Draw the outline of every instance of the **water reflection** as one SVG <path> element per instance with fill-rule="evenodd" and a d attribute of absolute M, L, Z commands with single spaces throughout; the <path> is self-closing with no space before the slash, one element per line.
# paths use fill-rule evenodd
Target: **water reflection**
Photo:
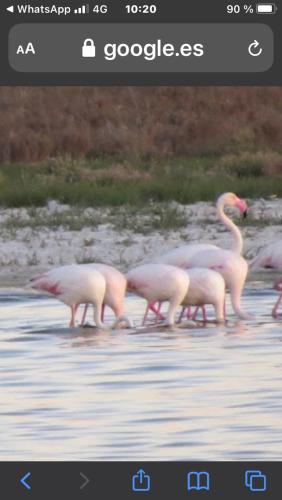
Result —
<path fill-rule="evenodd" d="M 282 330 L 280 321 L 273 321 L 269 315 L 274 299 L 270 285 L 259 280 L 249 284 L 244 301 L 246 308 L 257 316 L 256 320 L 245 322 L 238 321 L 231 315 L 227 325 L 185 325 L 172 331 L 154 326 L 132 330 L 102 331 L 94 328 L 66 329 L 67 309 L 56 301 L 32 295 L 17 289 L 7 289 L 0 292 L 1 335 L 0 339 L 1 429 L 1 459 L 37 460 L 190 460 L 257 460 L 279 460 L 282 455 L 281 435 L 282 431 Z M 140 302 L 131 297 L 128 302 L 128 311 L 139 325 L 144 306 Z"/>

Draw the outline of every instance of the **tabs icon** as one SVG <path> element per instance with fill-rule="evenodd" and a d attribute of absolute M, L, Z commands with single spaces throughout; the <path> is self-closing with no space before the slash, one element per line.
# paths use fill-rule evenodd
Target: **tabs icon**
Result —
<path fill-rule="evenodd" d="M 247 470 L 245 474 L 245 485 L 250 491 L 255 492 L 265 492 L 267 489 L 267 478 L 265 474 L 258 470 Z"/>

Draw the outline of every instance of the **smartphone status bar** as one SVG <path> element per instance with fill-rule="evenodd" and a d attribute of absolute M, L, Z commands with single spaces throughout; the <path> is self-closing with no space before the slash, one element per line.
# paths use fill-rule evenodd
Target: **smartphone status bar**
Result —
<path fill-rule="evenodd" d="M 20 16 L 37 16 L 68 17 L 72 16 L 87 17 L 107 17 L 107 15 L 120 13 L 129 16 L 141 16 L 147 18 L 153 17 L 163 13 L 183 13 L 183 3 L 179 0 L 174 0 L 173 5 L 157 0 L 150 1 L 138 0 L 136 2 L 126 1 L 120 3 L 108 1 L 95 2 L 74 2 L 58 3 L 50 2 L 38 3 L 28 2 L 9 4 L 2 7 L 6 12 Z M 261 3 L 251 2 L 241 3 L 221 0 L 212 5 L 212 9 L 217 16 L 220 12 L 223 15 L 236 16 L 241 15 L 251 17 L 274 15 L 278 12 L 278 7 L 276 3 Z M 210 8 L 204 0 L 198 0 L 197 5 L 193 2 L 189 8 L 189 2 L 185 2 L 185 13 L 188 5 L 190 16 L 196 14 L 201 8 L 202 16 L 205 12 L 209 12 Z"/>
<path fill-rule="evenodd" d="M 3 8 L 5 15 L 0 18 L 2 43 L 0 48 L 1 64 L 0 85 L 7 85 L 278 85 L 282 84 L 282 49 L 281 10 L 277 3 L 235 3 L 219 0 L 215 3 L 204 0 L 183 2 L 179 0 L 172 2 L 160 1 L 128 3 L 115 1 L 50 3 L 11 3 L 7 0 Z"/>
<path fill-rule="evenodd" d="M 15 13 L 21 15 L 36 15 L 40 14 L 47 15 L 63 16 L 76 15 L 84 15 L 88 16 L 100 14 L 107 14 L 111 7 L 106 3 L 97 4 L 89 3 L 81 4 L 78 6 L 74 6 L 69 4 L 61 5 L 54 4 L 50 5 L 43 4 L 35 5 L 28 3 L 21 3 L 19 4 L 13 4 L 6 7 L 6 10 L 11 13 Z M 240 13 L 248 15 L 265 15 L 274 14 L 277 12 L 278 8 L 275 3 L 248 3 L 241 5 L 237 3 L 228 3 L 224 6 L 227 13 L 236 15 Z M 157 14 L 159 7 L 156 3 L 145 3 L 140 2 L 128 4 L 124 4 L 119 7 L 128 14 L 138 15 L 136 14 L 152 15 Z"/>

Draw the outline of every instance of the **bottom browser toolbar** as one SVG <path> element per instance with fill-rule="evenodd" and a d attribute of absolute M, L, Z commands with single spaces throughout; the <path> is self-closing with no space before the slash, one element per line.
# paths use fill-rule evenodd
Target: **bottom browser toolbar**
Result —
<path fill-rule="evenodd" d="M 138 462 L 36 462 L 30 463 L 10 462 L 1 464 L 1 472 L 0 477 L 2 492 L 8 498 L 24 498 L 28 492 L 29 497 L 43 500 L 51 497 L 72 499 L 89 498 L 109 499 L 115 497 L 126 499 L 147 497 L 154 499 L 175 498 L 182 499 L 190 496 L 194 498 L 227 499 L 233 499 L 265 498 L 273 500 L 280 498 L 280 490 L 281 464 L 277 462 L 272 463 L 248 462 Z"/>

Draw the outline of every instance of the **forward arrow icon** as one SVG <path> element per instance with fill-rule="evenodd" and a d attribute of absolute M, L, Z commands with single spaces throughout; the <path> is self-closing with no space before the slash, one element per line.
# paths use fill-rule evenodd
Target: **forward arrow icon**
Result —
<path fill-rule="evenodd" d="M 83 490 L 90 482 L 89 478 L 81 472 L 80 474 L 80 478 L 81 477 L 83 481 L 80 487 L 80 490 Z"/>

